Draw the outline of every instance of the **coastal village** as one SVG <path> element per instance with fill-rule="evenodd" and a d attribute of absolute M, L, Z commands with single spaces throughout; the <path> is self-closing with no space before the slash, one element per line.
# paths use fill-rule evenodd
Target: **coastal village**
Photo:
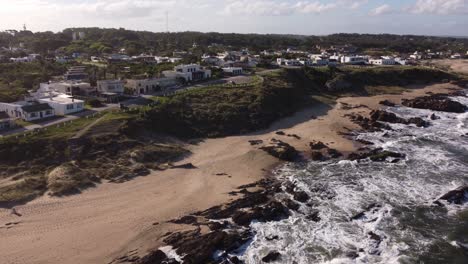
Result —
<path fill-rule="evenodd" d="M 362 35 L 304 36 L 184 32 L 162 33 L 97 28 L 67 29 L 61 32 L 28 32 L 25 26 L 23 31 L 0 32 L 0 238 L 1 263 L 207 264 L 308 263 L 393 263 L 395 248 L 409 251 L 415 259 L 424 254 L 439 254 L 441 260 L 466 258 L 466 221 L 460 221 L 458 213 L 466 209 L 468 189 L 466 180 L 468 58 L 468 39 L 388 35 Z M 427 232 L 419 227 L 428 220 Z M 448 232 L 446 223 L 450 216 L 449 226 L 455 233 Z"/>
<path fill-rule="evenodd" d="M 265 50 L 259 53 L 252 53 L 247 49 L 235 50 L 213 43 L 207 48 L 214 47 L 220 52 L 210 52 L 194 58 L 190 50 L 174 50 L 171 56 L 163 56 L 150 52 L 132 56 L 127 55 L 125 48 L 113 53 L 94 56 L 77 52 L 67 55 L 58 50 L 47 54 L 29 54 L 23 42 L 16 46 L 0 47 L 0 62 L 5 63 L 32 63 L 44 60 L 55 63 L 68 65 L 68 71 L 61 76 L 56 76 L 32 89 L 22 100 L 14 102 L 0 102 L 0 135 L 24 131 L 28 129 L 34 129 L 71 120 L 66 116 L 75 115 L 81 117 L 91 113 L 79 114 L 90 110 L 99 111 L 103 109 L 124 107 L 125 104 L 148 104 L 153 96 L 166 96 L 189 88 L 216 85 L 233 85 L 249 83 L 258 72 L 284 68 L 317 67 L 369 67 L 378 66 L 399 67 L 423 65 L 425 61 L 437 59 L 459 60 L 468 57 L 468 50 L 465 54 L 449 51 L 418 50 L 408 54 L 395 54 L 378 56 L 361 53 L 358 47 L 351 45 L 334 45 L 327 47 L 316 46 L 309 50 L 300 50 L 293 47 L 282 50 Z M 132 69 L 140 66 L 164 65 L 173 69 L 160 71 L 159 76 L 150 76 L 143 74 L 131 74 Z M 73 31 L 72 36 L 74 41 L 86 40 L 86 33 Z M 102 76 L 96 76 L 96 68 L 106 69 L 113 67 L 113 73 L 106 73 Z M 27 56 L 17 57 L 8 57 L 4 54 L 13 53 L 27 54 Z M 191 57 L 193 63 L 183 64 L 187 57 Z M 197 48 L 199 44 L 193 43 L 192 47 Z M 139 98 L 148 100 L 135 100 Z M 109 79 L 109 75 L 115 78 Z"/>

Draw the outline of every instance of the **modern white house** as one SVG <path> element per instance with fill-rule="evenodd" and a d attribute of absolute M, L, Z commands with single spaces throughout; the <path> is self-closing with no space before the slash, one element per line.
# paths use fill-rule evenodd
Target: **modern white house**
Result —
<path fill-rule="evenodd" d="M 124 92 L 124 82 L 121 80 L 100 80 L 98 81 L 97 82 L 97 89 L 98 93 L 110 93 L 123 94 Z"/>
<path fill-rule="evenodd" d="M 363 64 L 367 63 L 368 59 L 366 57 L 360 56 L 345 56 L 341 58 L 341 63 L 346 64 L 356 65 L 359 64 Z"/>
<path fill-rule="evenodd" d="M 387 56 L 383 56 L 377 59 L 370 59 L 369 62 L 370 64 L 377 65 L 395 65 L 397 63 L 393 57 Z"/>
<path fill-rule="evenodd" d="M 68 95 L 63 94 L 53 97 L 51 97 L 38 99 L 39 102 L 47 104 L 51 107 L 52 107 L 55 112 L 56 115 L 61 115 L 61 116 L 79 112 L 84 110 L 84 101 L 76 99 Z"/>
<path fill-rule="evenodd" d="M 243 71 L 244 70 L 240 67 L 225 67 L 227 68 L 222 68 L 223 72 L 229 75 L 242 75 Z"/>
<path fill-rule="evenodd" d="M 168 78 L 182 78 L 186 80 L 184 81 L 196 81 L 210 78 L 211 76 L 211 70 L 205 69 L 200 66 L 201 65 L 195 64 L 189 64 L 187 65 L 179 65 L 175 66 L 173 71 L 165 71 L 164 70 L 163 75 Z"/>
<path fill-rule="evenodd" d="M 0 111 L 7 113 L 10 118 L 20 118 L 26 121 L 33 121 L 55 116 L 54 109 L 46 103 L 41 103 L 37 101 L 18 101 L 20 102 L 8 103 L 0 103 Z"/>
<path fill-rule="evenodd" d="M 125 87 L 130 90 L 131 90 L 134 95 L 137 95 L 146 94 L 160 90 L 177 84 L 177 80 L 174 78 L 149 78 L 147 79 L 127 79 L 126 82 Z"/>
<path fill-rule="evenodd" d="M 92 94 L 96 92 L 95 88 L 91 87 L 90 83 L 78 81 L 62 81 L 60 82 L 55 82 L 41 83 L 38 91 L 49 93 L 47 92 L 51 91 L 71 95 L 88 95 Z"/>

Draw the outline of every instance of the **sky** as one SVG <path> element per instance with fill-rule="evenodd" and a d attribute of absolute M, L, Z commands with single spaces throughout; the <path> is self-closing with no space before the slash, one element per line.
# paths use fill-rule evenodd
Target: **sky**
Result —
<path fill-rule="evenodd" d="M 19 30 L 26 24 L 27 29 L 33 31 L 52 31 L 57 32 L 69 27 L 89 27 L 122 28 L 157 32 L 166 31 L 166 11 L 168 15 L 169 31 L 231 32 L 242 33 L 268 33 L 314 35 L 322 35 L 334 33 L 380 33 L 455 36 L 468 36 L 468 0 L 0 0 L 0 30 L 15 29 Z"/>

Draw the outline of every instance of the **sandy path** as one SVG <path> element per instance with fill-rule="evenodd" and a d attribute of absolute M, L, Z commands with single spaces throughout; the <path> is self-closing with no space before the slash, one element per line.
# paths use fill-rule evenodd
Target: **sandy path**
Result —
<path fill-rule="evenodd" d="M 209 139 L 189 148 L 194 154 L 180 163 L 192 162 L 197 168 L 189 170 L 178 169 L 159 172 L 121 184 L 103 184 L 93 189 L 86 190 L 82 194 L 61 198 L 42 197 L 25 205 L 16 207 L 21 217 L 10 214 L 10 210 L 0 208 L 0 263 L 106 263 L 120 254 L 136 249 L 140 255 L 152 247 L 160 245 L 159 239 L 165 232 L 182 227 L 163 223 L 171 219 L 227 202 L 233 198 L 227 194 L 238 186 L 257 181 L 279 161 L 250 145 L 247 140 L 258 139 L 268 141 L 273 137 L 286 141 L 302 151 L 307 151 L 309 141 L 320 140 L 341 151 L 351 151 L 355 149 L 354 143 L 340 136 L 338 132 L 346 132 L 345 127 L 352 129 L 357 128 L 343 115 L 352 111 L 368 112 L 367 107 L 350 110 L 343 109 L 339 104 L 333 108 L 324 105 L 307 109 L 272 125 L 271 129 L 243 136 L 235 136 L 217 139 Z M 364 104 L 377 109 L 379 100 L 387 97 L 394 101 L 423 94 L 428 91 L 444 91 L 450 84 L 432 86 L 403 95 L 380 96 L 374 97 L 344 98 L 339 101 L 355 105 Z M 300 135 L 300 140 L 294 138 L 273 134 L 277 130 L 282 130 L 290 134 Z M 215 173 L 227 173 L 229 176 L 216 176 Z M 311 115 L 320 117 L 312 121 Z M 6 225 L 13 222 L 20 223 Z"/>

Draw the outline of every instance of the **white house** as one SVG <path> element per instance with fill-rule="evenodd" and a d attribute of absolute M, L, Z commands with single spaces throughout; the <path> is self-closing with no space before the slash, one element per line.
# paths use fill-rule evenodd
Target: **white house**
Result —
<path fill-rule="evenodd" d="M 341 58 L 341 63 L 348 64 L 354 64 L 352 65 L 361 64 L 365 64 L 367 62 L 367 58 L 366 58 L 362 56 L 345 56 Z"/>
<path fill-rule="evenodd" d="M 395 59 L 393 57 L 387 56 L 383 56 L 378 59 L 370 59 L 369 62 L 370 64 L 377 65 L 395 65 L 396 63 Z"/>
<path fill-rule="evenodd" d="M 189 64 L 187 65 L 178 65 L 174 67 L 174 71 L 164 71 L 163 73 L 165 77 L 170 78 L 182 78 L 186 80 L 184 81 L 196 81 L 210 78 L 211 76 L 211 70 L 205 69 L 203 69 L 200 65 L 196 64 Z"/>
<path fill-rule="evenodd" d="M 120 94 L 124 93 L 124 82 L 120 80 L 99 80 L 101 81 L 97 81 L 97 91 L 100 93 L 113 93 Z"/>
<path fill-rule="evenodd" d="M 452 57 L 449 58 L 454 59 L 461 59 L 462 58 L 461 54 L 457 53 L 450 56 Z"/>
<path fill-rule="evenodd" d="M 46 103 L 41 103 L 37 101 L 18 101 L 20 102 L 8 103 L 0 103 L 0 111 L 7 113 L 10 118 L 20 118 L 26 121 L 33 121 L 55 116 L 54 109 Z"/>
<path fill-rule="evenodd" d="M 41 83 L 38 92 L 45 92 L 47 93 L 51 91 L 71 95 L 89 95 L 95 93 L 95 88 L 91 87 L 90 83 L 78 81 L 60 81 L 62 82 L 57 82 Z"/>
<path fill-rule="evenodd" d="M 39 102 L 47 104 L 54 110 L 56 115 L 66 115 L 78 112 L 84 110 L 84 101 L 76 99 L 70 96 L 64 94 L 53 97 L 45 98 L 38 99 Z"/>
<path fill-rule="evenodd" d="M 177 80 L 174 78 L 150 78 L 148 79 L 130 79 L 126 80 L 126 82 L 125 87 L 132 91 L 133 94 L 136 95 L 146 94 L 166 88 L 177 84 Z"/>
<path fill-rule="evenodd" d="M 229 67 L 225 68 L 222 68 L 223 72 L 230 75 L 241 75 L 243 73 L 243 69 L 240 67 Z"/>

